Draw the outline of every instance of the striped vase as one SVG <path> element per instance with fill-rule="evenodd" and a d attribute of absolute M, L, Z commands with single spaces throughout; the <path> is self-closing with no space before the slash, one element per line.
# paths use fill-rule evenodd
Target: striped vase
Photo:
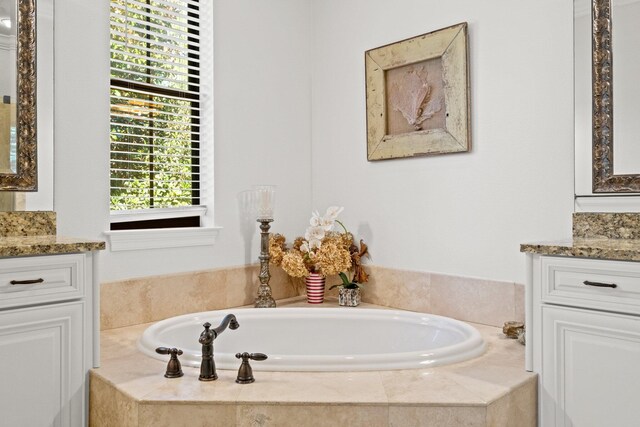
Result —
<path fill-rule="evenodd" d="M 310 273 L 309 276 L 305 277 L 307 300 L 308 304 L 319 304 L 323 303 L 324 298 L 325 282 L 325 277 L 320 274 L 314 273 Z"/>

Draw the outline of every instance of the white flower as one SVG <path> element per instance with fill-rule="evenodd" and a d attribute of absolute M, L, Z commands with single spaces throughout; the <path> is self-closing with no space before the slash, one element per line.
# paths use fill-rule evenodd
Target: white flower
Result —
<path fill-rule="evenodd" d="M 310 243 L 310 247 L 311 245 L 312 240 L 322 240 L 325 236 L 325 230 L 323 227 L 319 226 L 312 226 L 308 228 L 307 229 L 305 233 L 305 240 L 306 240 Z"/>
<path fill-rule="evenodd" d="M 344 209 L 344 207 L 330 206 L 332 207 L 328 207 L 324 217 L 334 221 L 338 216 Z"/>
<path fill-rule="evenodd" d="M 321 239 L 311 239 L 309 242 L 309 246 L 310 250 L 315 249 L 319 249 L 321 246 Z M 309 253 L 311 256 L 315 255 L 315 253 L 310 251 Z"/>
<path fill-rule="evenodd" d="M 326 216 L 319 219 L 319 226 L 323 228 L 326 231 L 330 231 L 334 228 L 335 220 L 328 218 Z"/>
<path fill-rule="evenodd" d="M 316 227 L 320 226 L 321 217 L 320 216 L 318 211 L 314 211 L 313 213 L 312 211 L 312 216 L 310 220 L 310 225 L 314 227 Z"/>
<path fill-rule="evenodd" d="M 303 252 L 308 253 L 310 250 L 309 243 L 306 241 L 305 241 L 301 244 L 300 249 L 300 251 Z"/>

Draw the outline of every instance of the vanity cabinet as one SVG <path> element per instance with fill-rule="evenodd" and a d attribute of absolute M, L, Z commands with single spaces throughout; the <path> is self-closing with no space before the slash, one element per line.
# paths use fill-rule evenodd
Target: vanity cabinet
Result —
<path fill-rule="evenodd" d="M 98 347 L 97 321 L 94 317 L 97 300 L 93 279 L 95 256 L 92 252 L 66 254 L 0 258 L 0 426 L 82 426 L 87 424 L 86 406 L 88 391 L 88 370 L 99 362 L 93 357 Z"/>
<path fill-rule="evenodd" d="M 640 406 L 636 403 L 640 392 L 640 262 L 616 261 L 528 254 L 529 278 L 527 285 L 527 366 L 539 374 L 539 420 L 542 427 L 640 426 Z"/>

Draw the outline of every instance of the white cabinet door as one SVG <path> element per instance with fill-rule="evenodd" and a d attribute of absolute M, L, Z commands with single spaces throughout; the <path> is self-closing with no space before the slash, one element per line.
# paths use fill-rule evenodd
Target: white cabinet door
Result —
<path fill-rule="evenodd" d="M 53 305 L 3 311 L 0 315 L 0 426 L 42 427 L 51 426 L 83 426 L 84 371 L 83 366 L 83 301 Z"/>
<path fill-rule="evenodd" d="M 640 423 L 640 406 L 638 402 L 640 394 L 640 317 L 548 305 L 542 308 L 543 337 L 542 342 L 542 372 L 540 398 L 542 426 L 587 427 L 613 426 L 618 427 L 637 427 Z"/>

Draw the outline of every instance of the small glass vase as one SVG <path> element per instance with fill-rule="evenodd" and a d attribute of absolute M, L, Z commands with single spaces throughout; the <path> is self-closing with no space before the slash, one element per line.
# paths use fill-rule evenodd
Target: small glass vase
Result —
<path fill-rule="evenodd" d="M 361 301 L 361 291 L 359 287 L 352 289 L 341 287 L 339 289 L 338 297 L 339 305 L 342 306 L 355 307 L 359 305 Z"/>
<path fill-rule="evenodd" d="M 320 274 L 314 273 L 310 273 L 309 276 L 305 277 L 307 300 L 308 304 L 319 304 L 323 303 L 324 299 L 325 285 L 325 277 Z"/>

